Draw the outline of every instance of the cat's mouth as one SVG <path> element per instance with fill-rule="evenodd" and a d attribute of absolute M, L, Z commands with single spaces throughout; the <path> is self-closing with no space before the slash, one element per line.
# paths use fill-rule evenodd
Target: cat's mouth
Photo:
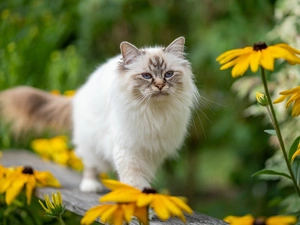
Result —
<path fill-rule="evenodd" d="M 165 91 L 155 91 L 157 92 L 153 92 L 151 95 L 151 98 L 157 98 L 167 96 L 169 95 L 169 93 Z"/>

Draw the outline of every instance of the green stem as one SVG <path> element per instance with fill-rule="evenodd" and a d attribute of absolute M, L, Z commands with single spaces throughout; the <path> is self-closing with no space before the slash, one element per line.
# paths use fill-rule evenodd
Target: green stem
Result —
<path fill-rule="evenodd" d="M 289 162 L 288 156 L 286 151 L 282 136 L 278 121 L 276 117 L 275 111 L 273 105 L 268 88 L 267 83 L 267 81 L 264 68 L 262 66 L 261 68 L 261 72 L 262 80 L 266 94 L 270 108 L 271 112 L 271 119 L 273 123 L 274 128 L 276 132 L 282 152 L 284 156 L 285 161 L 288 169 L 291 176 L 291 178 L 297 193 L 300 198 L 300 191 L 295 178 L 294 174 L 292 170 L 291 165 Z"/>
<path fill-rule="evenodd" d="M 65 225 L 65 223 L 62 218 L 61 216 L 56 217 L 58 218 L 60 225 Z"/>

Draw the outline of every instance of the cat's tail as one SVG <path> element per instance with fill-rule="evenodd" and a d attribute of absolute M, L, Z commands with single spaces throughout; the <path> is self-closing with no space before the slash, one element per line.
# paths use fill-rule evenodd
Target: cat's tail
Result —
<path fill-rule="evenodd" d="M 21 86 L 0 92 L 0 113 L 1 119 L 8 123 L 14 135 L 18 136 L 26 134 L 28 132 L 33 132 L 39 134 L 46 131 L 54 132 L 58 134 L 71 133 L 71 128 L 72 126 L 71 119 L 72 101 L 70 97 L 55 95 L 31 87 Z"/>

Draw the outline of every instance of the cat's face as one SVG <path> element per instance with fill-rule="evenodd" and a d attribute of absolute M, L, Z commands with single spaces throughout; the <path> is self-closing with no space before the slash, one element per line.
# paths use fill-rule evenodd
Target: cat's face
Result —
<path fill-rule="evenodd" d="M 180 37 L 173 42 L 166 48 L 157 47 L 151 48 L 138 49 L 134 46 L 126 42 L 121 43 L 121 49 L 123 60 L 120 64 L 119 70 L 124 72 L 126 75 L 125 80 L 128 90 L 132 92 L 136 98 L 142 101 L 157 100 L 161 101 L 161 100 L 174 97 L 179 98 L 184 92 L 188 85 L 184 85 L 188 82 L 191 82 L 192 78 L 192 74 L 189 62 L 184 57 L 184 38 Z"/>

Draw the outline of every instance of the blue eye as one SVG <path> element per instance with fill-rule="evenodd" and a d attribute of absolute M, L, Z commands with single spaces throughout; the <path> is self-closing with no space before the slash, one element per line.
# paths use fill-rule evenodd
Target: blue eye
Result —
<path fill-rule="evenodd" d="M 174 71 L 170 71 L 166 72 L 164 76 L 165 78 L 169 78 L 173 76 L 174 75 Z"/>
<path fill-rule="evenodd" d="M 143 73 L 141 74 L 143 78 L 147 79 L 151 79 L 152 77 L 153 76 L 149 73 Z"/>

